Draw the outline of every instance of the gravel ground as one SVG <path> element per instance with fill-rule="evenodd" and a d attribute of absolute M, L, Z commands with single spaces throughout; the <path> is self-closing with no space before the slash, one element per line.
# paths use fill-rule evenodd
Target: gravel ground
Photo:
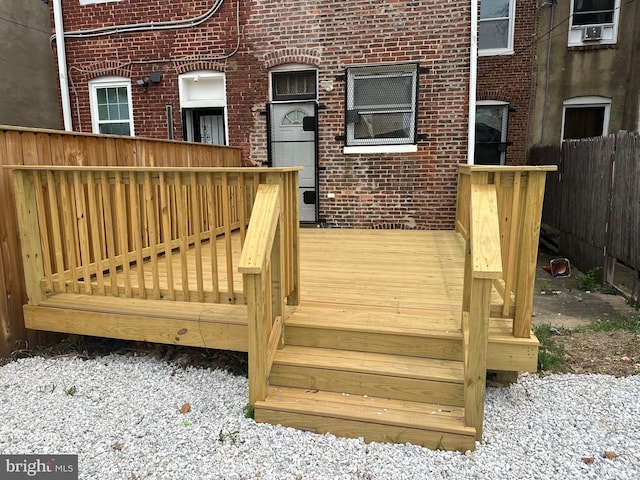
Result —
<path fill-rule="evenodd" d="M 543 378 L 531 375 L 521 377 L 519 383 L 507 388 L 487 388 L 484 440 L 475 451 L 465 453 L 434 451 L 411 445 L 366 444 L 360 439 L 346 439 L 260 424 L 245 418 L 242 411 L 247 401 L 247 379 L 216 370 L 177 367 L 151 358 L 113 355 L 92 360 L 27 358 L 0 367 L 0 454 L 79 454 L 80 479 L 173 479 L 186 480 L 223 479 L 410 479 L 640 479 L 640 376 L 621 378 L 603 375 L 554 375 Z"/>

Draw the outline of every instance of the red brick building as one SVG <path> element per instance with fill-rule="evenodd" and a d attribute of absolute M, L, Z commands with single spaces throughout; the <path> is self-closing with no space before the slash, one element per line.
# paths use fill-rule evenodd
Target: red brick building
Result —
<path fill-rule="evenodd" d="M 62 9 L 69 90 L 69 120 L 75 130 L 189 140 L 241 146 L 245 165 L 301 165 L 301 220 L 333 227 L 452 229 L 454 220 L 457 165 L 467 162 L 470 69 L 471 1 L 447 0 L 441 2 L 305 0 L 274 1 L 257 0 L 54 0 Z M 492 63 L 514 55 L 500 55 L 489 61 L 481 57 L 480 97 L 513 104 L 522 100 L 521 84 L 511 93 L 493 83 Z M 514 126 L 523 123 L 513 114 L 508 121 L 515 149 L 519 147 Z"/>
<path fill-rule="evenodd" d="M 539 9 L 536 0 L 492 0 L 480 5 L 478 74 L 476 120 L 476 142 L 475 163 L 497 163 L 514 165 L 525 164 L 533 128 L 531 115 L 532 99 L 535 93 L 535 53 L 537 46 L 536 30 Z"/>

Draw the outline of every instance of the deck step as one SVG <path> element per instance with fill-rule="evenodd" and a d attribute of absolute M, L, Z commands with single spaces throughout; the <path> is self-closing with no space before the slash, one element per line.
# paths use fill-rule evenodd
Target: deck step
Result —
<path fill-rule="evenodd" d="M 351 394 L 374 396 L 403 400 L 446 404 L 459 406 L 463 405 L 463 362 L 415 357 L 287 345 L 276 353 L 269 379 L 271 385 L 284 386 Z"/>
<path fill-rule="evenodd" d="M 363 438 L 367 442 L 411 443 L 434 449 L 458 450 L 463 451 L 473 449 L 475 445 L 475 429 L 464 425 L 464 411 L 461 407 L 427 403 L 421 403 L 383 398 L 374 396 L 348 395 L 340 393 L 301 388 L 277 387 L 271 386 L 266 399 L 255 403 L 254 408 L 256 422 L 276 424 L 315 432 L 320 434 L 328 432 L 338 436 L 353 438 Z"/>
<path fill-rule="evenodd" d="M 286 344 L 313 347 L 359 351 L 365 349 L 371 352 L 453 360 L 462 360 L 460 318 L 454 318 L 455 313 L 444 307 L 436 313 L 439 321 L 425 320 L 424 313 L 405 309 L 400 312 L 382 308 L 378 313 L 365 309 L 359 310 L 353 306 L 303 304 L 286 320 Z"/>

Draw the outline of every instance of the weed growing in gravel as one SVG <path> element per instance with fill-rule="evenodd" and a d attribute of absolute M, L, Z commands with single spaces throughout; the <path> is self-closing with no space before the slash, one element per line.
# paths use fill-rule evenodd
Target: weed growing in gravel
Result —
<path fill-rule="evenodd" d="M 231 444 L 232 445 L 236 445 L 238 442 L 239 431 L 227 432 L 223 432 L 223 430 L 220 430 L 219 433 L 218 440 L 220 443 L 224 443 L 228 440 Z"/>
<path fill-rule="evenodd" d="M 243 407 L 243 409 L 244 417 L 248 419 L 255 419 L 255 414 L 253 405 L 249 404 L 248 404 Z"/>
<path fill-rule="evenodd" d="M 53 384 L 49 385 L 44 385 L 38 388 L 41 393 L 54 393 L 57 387 L 57 385 Z"/>
<path fill-rule="evenodd" d="M 534 327 L 534 332 L 540 343 L 538 355 L 538 370 L 541 374 L 546 371 L 550 371 L 564 362 L 564 348 L 562 345 L 558 345 L 553 338 L 554 334 L 551 325 L 547 324 L 544 324 Z"/>
<path fill-rule="evenodd" d="M 66 395 L 71 396 L 75 395 L 77 391 L 77 389 L 75 385 L 73 385 L 70 387 L 64 388 L 64 391 Z"/>

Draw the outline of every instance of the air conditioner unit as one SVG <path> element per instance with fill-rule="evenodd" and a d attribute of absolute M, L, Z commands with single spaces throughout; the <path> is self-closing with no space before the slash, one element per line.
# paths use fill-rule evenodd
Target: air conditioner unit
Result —
<path fill-rule="evenodd" d="M 584 27 L 583 34 L 583 41 L 596 41 L 601 40 L 602 36 L 602 26 L 588 26 Z"/>

